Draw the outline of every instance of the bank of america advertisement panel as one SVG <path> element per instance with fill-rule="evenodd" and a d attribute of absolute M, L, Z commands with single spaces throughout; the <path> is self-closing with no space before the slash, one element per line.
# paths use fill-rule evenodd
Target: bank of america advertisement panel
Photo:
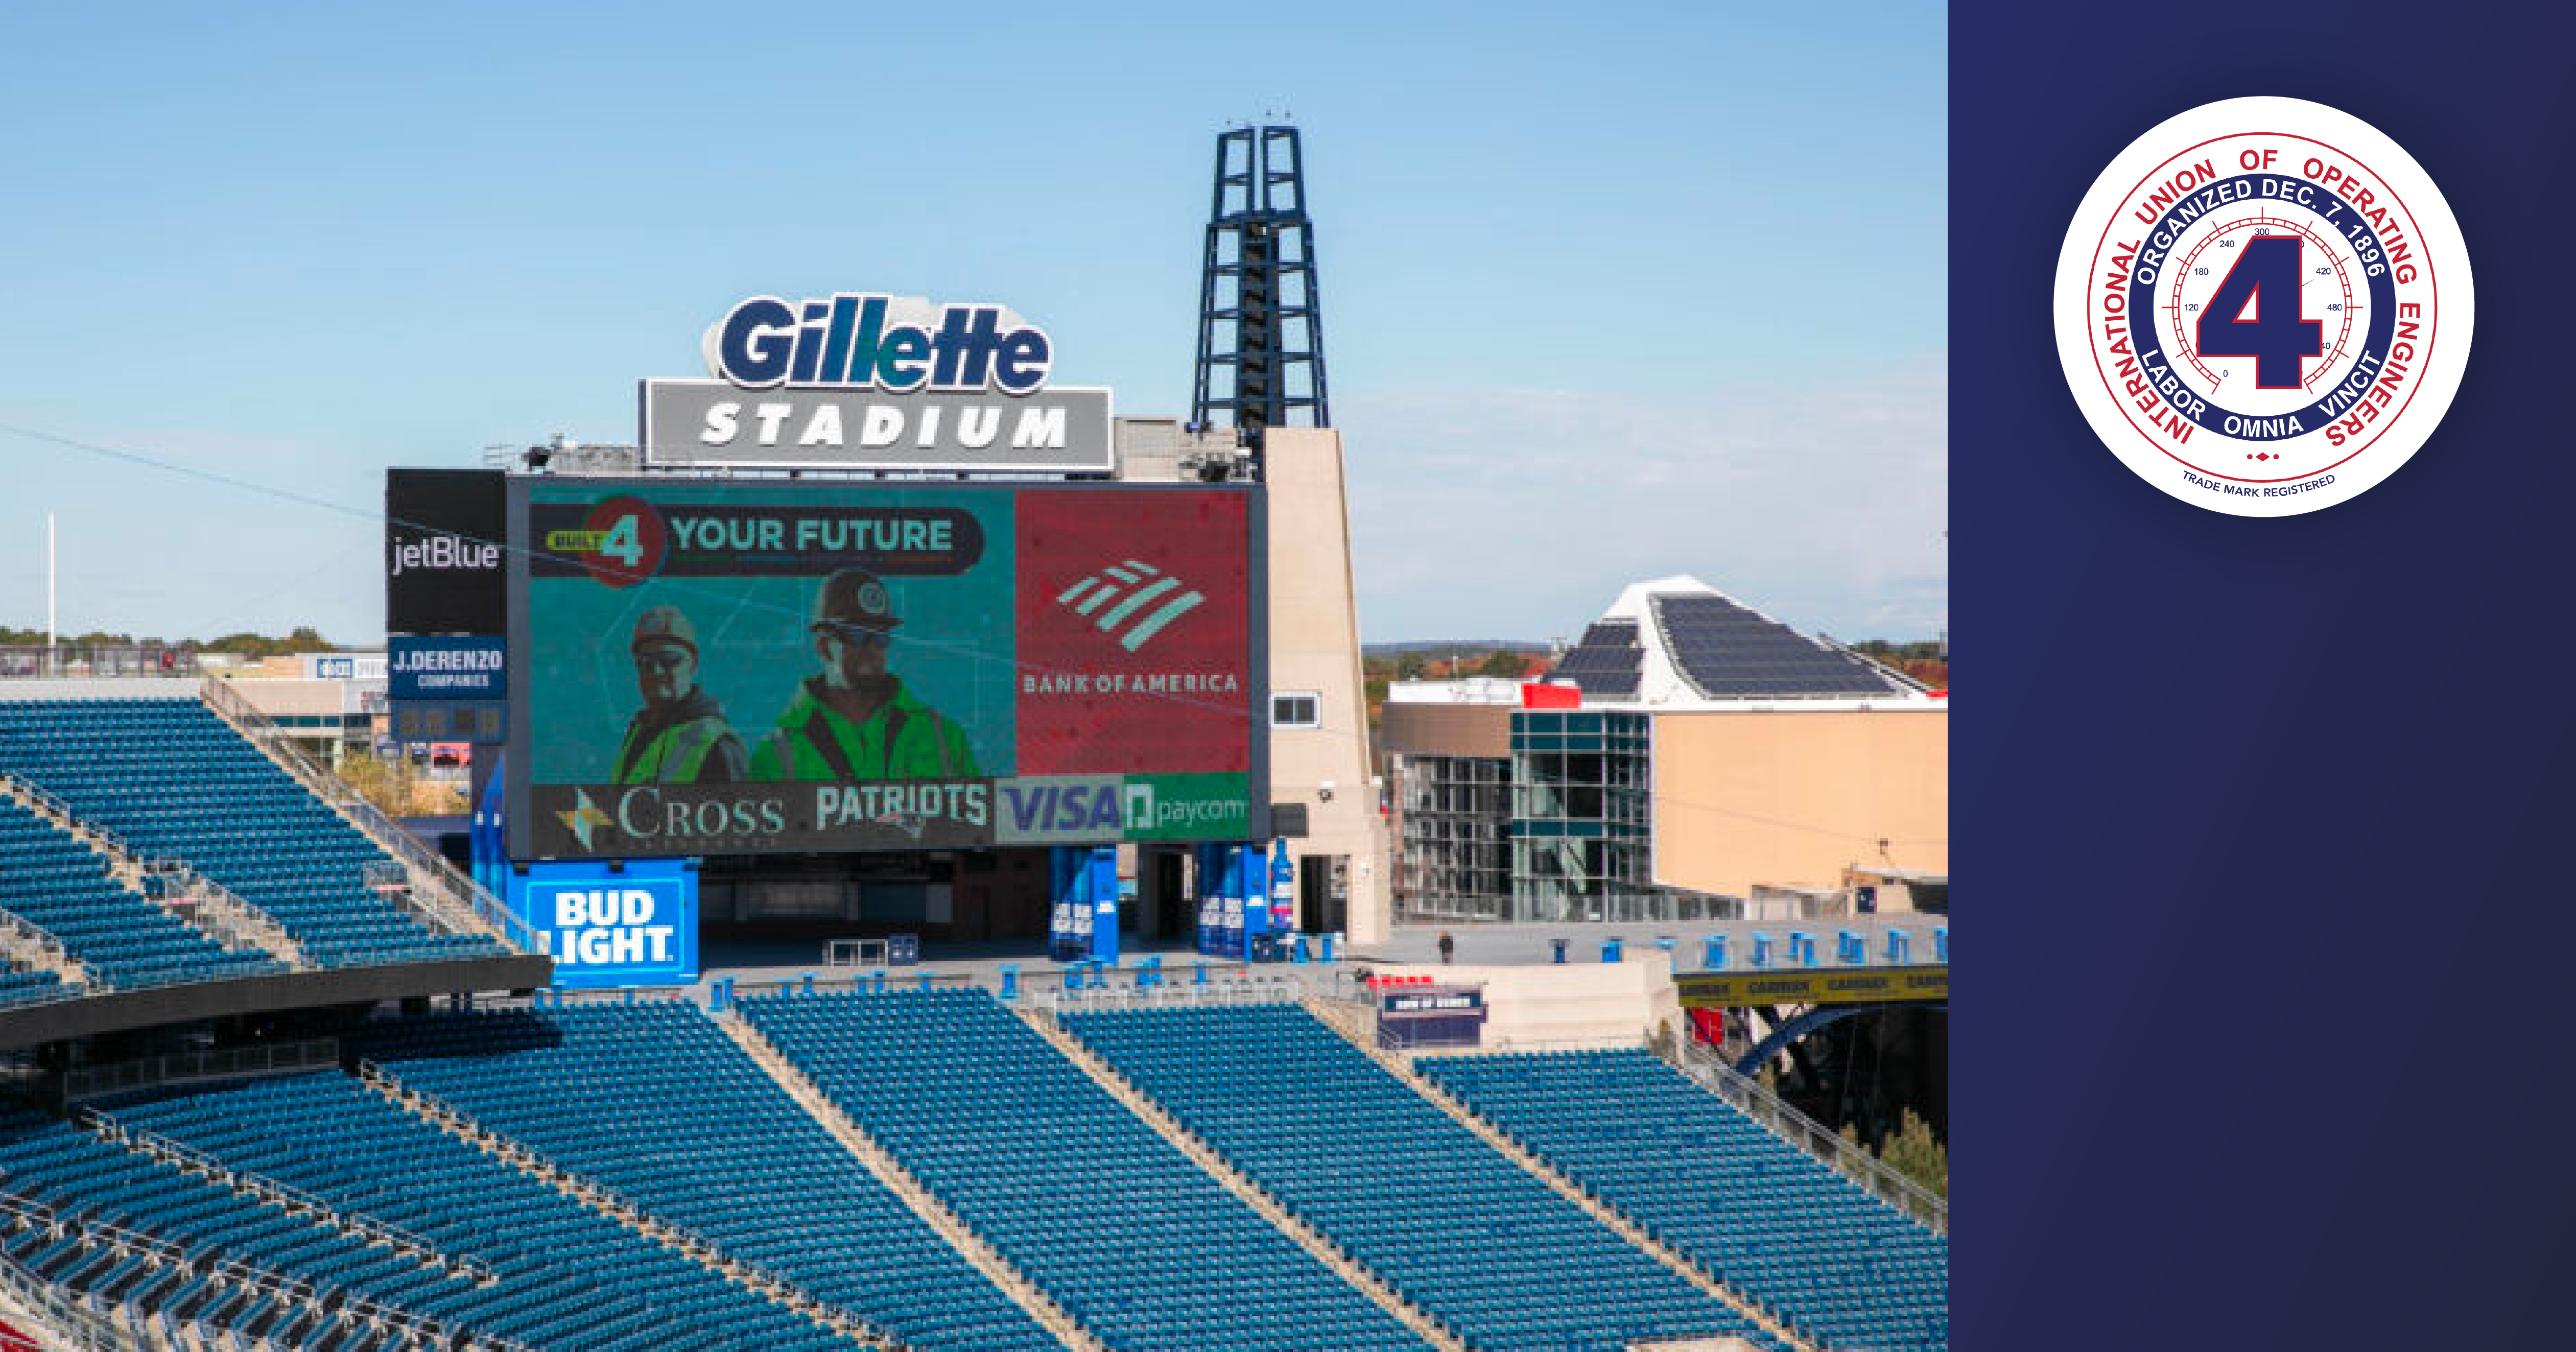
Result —
<path fill-rule="evenodd" d="M 873 850 L 1134 840 L 1253 839 L 1266 832 L 1260 713 L 1266 707 L 1260 494 L 1256 488 L 579 480 L 514 482 L 510 516 L 524 588 L 510 684 L 520 708 L 511 766 L 513 852 L 523 858 L 608 858 L 751 852 Z"/>

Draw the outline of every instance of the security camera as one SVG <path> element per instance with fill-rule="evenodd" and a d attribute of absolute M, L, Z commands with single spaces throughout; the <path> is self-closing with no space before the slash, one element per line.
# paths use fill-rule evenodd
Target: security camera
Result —
<path fill-rule="evenodd" d="M 1334 793 L 1334 785 L 1329 781 L 1323 781 L 1318 788 L 1318 800 L 1324 802 L 1328 802 L 1332 800 Z"/>

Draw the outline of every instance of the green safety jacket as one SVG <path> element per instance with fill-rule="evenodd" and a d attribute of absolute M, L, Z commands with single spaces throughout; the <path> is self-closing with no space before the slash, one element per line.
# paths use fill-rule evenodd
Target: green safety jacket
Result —
<path fill-rule="evenodd" d="M 620 784 L 733 782 L 743 779 L 746 757 L 740 741 L 717 712 L 660 724 L 640 712 L 628 728 L 621 745 L 613 781 Z"/>
<path fill-rule="evenodd" d="M 800 781 L 981 778 L 964 730 L 900 688 L 863 723 L 854 723 L 819 698 L 809 678 L 752 755 L 750 776 L 754 781 Z"/>

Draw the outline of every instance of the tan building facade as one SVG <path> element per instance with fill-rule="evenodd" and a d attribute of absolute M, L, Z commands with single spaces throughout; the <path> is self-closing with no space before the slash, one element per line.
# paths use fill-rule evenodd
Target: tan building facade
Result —
<path fill-rule="evenodd" d="M 1712 922 L 1774 912 L 1823 916 L 1915 888 L 1860 890 L 1859 870 L 1892 871 L 1928 881 L 1946 906 L 1948 696 L 1837 644 L 1799 631 L 1685 575 L 1632 584 L 1556 661 L 1546 681 L 1397 682 L 1389 688 L 1381 739 L 1400 811 L 1396 909 L 1406 922 Z"/>
<path fill-rule="evenodd" d="M 1849 869 L 1876 865 L 1946 875 L 1949 773 L 1946 700 L 1898 707 L 1673 712 L 1653 716 L 1653 879 L 1660 885 L 1742 897 L 1767 884 L 1840 888 Z"/>
<path fill-rule="evenodd" d="M 1391 915 L 1388 830 L 1379 812 L 1366 713 L 1340 434 L 1329 429 L 1282 428 L 1267 431 L 1265 477 L 1268 493 L 1270 676 L 1273 710 L 1270 750 L 1271 802 L 1305 807 L 1308 825 L 1305 837 L 1288 841 L 1301 873 L 1301 893 L 1300 926 L 1343 931 L 1356 943 L 1386 938 Z"/>

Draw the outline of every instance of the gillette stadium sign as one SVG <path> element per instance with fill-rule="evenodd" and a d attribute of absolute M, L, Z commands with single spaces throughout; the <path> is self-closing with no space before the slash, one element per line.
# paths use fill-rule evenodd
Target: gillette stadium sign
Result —
<path fill-rule="evenodd" d="M 643 381 L 640 441 L 648 464 L 678 467 L 835 468 L 953 472 L 1110 472 L 1113 468 L 1109 390 L 1048 386 L 1055 354 L 1049 335 L 999 304 L 945 304 L 875 293 L 839 293 L 795 302 L 764 294 L 740 301 L 704 333 L 702 348 L 711 379 Z"/>

